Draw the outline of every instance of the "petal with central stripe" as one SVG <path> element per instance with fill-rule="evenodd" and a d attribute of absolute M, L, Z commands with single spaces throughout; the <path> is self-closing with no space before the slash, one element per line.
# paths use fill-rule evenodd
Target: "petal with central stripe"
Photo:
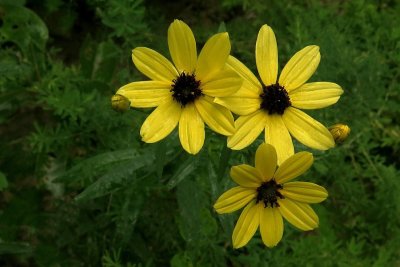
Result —
<path fill-rule="evenodd" d="M 159 106 L 147 117 L 142 126 L 140 132 L 143 141 L 147 143 L 153 143 L 158 141 L 164 138 L 172 132 L 177 125 L 179 121 L 181 114 L 181 105 L 172 100 L 172 99 L 163 103 Z"/>
<path fill-rule="evenodd" d="M 298 141 L 309 147 L 321 150 L 326 150 L 330 148 L 334 147 L 335 144 L 332 136 L 328 129 L 320 123 L 302 111 L 292 107 L 288 107 L 283 115 L 283 120 L 291 135 L 295 137 Z"/>
<path fill-rule="evenodd" d="M 257 68 L 262 81 L 263 81 L 264 85 L 268 86 L 276 83 L 277 79 L 278 69 L 278 52 L 276 39 L 273 30 L 267 25 L 263 25 L 260 30 L 257 37 L 255 55 Z"/>
<path fill-rule="evenodd" d="M 281 164 L 275 173 L 274 177 L 277 183 L 281 184 L 289 181 L 301 175 L 307 171 L 311 166 L 313 162 L 313 155 L 309 152 L 303 151 L 297 153 L 290 157 Z"/>
<path fill-rule="evenodd" d="M 205 123 L 214 131 L 223 135 L 228 136 L 233 134 L 235 130 L 234 127 L 234 121 L 232 113 L 228 109 L 213 102 L 212 98 L 206 96 L 202 97 L 195 101 L 195 105 L 197 110 Z"/>
<path fill-rule="evenodd" d="M 289 61 L 285 66 L 280 76 L 279 80 L 279 84 L 285 88 L 289 92 L 299 87 L 305 83 L 314 73 L 318 66 L 320 61 L 320 57 L 319 46 L 312 45 L 304 48 L 295 54 Z"/>
<path fill-rule="evenodd" d="M 178 76 L 178 72 L 169 60 L 157 52 L 151 49 L 144 47 L 137 47 L 132 52 L 132 56 L 133 62 L 137 69 L 142 73 L 151 79 L 157 81 L 163 81 L 171 83 Z"/>
<path fill-rule="evenodd" d="M 277 208 L 266 207 L 262 210 L 260 214 L 260 231 L 262 239 L 265 245 L 270 248 L 276 246 L 282 238 L 284 228 L 282 216 Z"/>
<path fill-rule="evenodd" d="M 313 183 L 307 182 L 291 182 L 283 184 L 283 188 L 280 191 L 284 197 L 286 197 L 296 201 L 307 203 L 319 203 L 325 200 L 328 196 L 327 190 L 323 187 Z"/>
<path fill-rule="evenodd" d="M 241 165 L 234 166 L 231 168 L 230 175 L 234 181 L 238 184 L 243 187 L 250 188 L 256 188 L 262 185 L 263 180 L 261 176 L 261 173 L 255 168 L 251 166 L 245 164 L 241 164 Z"/>
<path fill-rule="evenodd" d="M 246 206 L 246 208 L 242 212 L 237 222 L 233 232 L 232 239 L 234 248 L 239 248 L 245 246 L 250 240 L 256 232 L 260 222 L 260 213 L 262 208 L 262 204 L 255 204 L 255 200 Z"/>
<path fill-rule="evenodd" d="M 294 148 L 291 136 L 290 136 L 289 132 L 282 119 L 282 116 L 273 114 L 275 115 L 268 115 L 268 119 L 266 124 L 265 133 L 265 142 L 270 144 L 274 146 L 277 152 L 278 164 L 279 165 L 289 157 L 294 154 Z"/>
<path fill-rule="evenodd" d="M 316 82 L 312 83 L 307 83 L 298 88 L 291 92 L 289 96 L 293 107 L 304 109 L 317 109 L 326 107 L 335 104 L 339 100 L 340 96 L 343 92 L 340 86 L 334 83 L 326 82 Z"/>
<path fill-rule="evenodd" d="M 171 24 L 168 30 L 168 44 L 170 53 L 173 61 L 179 72 L 193 73 L 196 66 L 197 60 L 197 52 L 195 39 L 193 33 L 190 28 L 187 24 L 180 20 L 175 19 Z"/>
<path fill-rule="evenodd" d="M 159 105 L 163 102 L 171 97 L 170 89 L 171 85 L 168 83 L 160 81 L 142 81 L 140 82 L 133 82 L 126 85 L 120 88 L 116 93 L 127 97 L 130 101 L 132 107 L 142 108 L 155 107 Z"/>
<path fill-rule="evenodd" d="M 318 227 L 319 221 L 318 216 L 310 206 L 309 204 L 302 203 L 288 199 L 278 199 L 278 203 L 279 205 L 278 209 L 283 217 L 290 223 L 301 230 L 306 231 L 314 229 Z"/>
<path fill-rule="evenodd" d="M 228 147 L 234 150 L 240 150 L 250 145 L 261 133 L 265 127 L 267 120 L 267 116 L 263 110 L 259 110 L 249 115 L 244 116 L 240 116 L 235 122 L 235 127 L 236 131 L 233 135 L 228 137 Z"/>
<path fill-rule="evenodd" d="M 255 166 L 258 171 L 262 174 L 264 183 L 265 182 L 270 180 L 273 178 L 277 165 L 277 156 L 275 148 L 271 145 L 264 143 L 260 145 L 256 151 L 255 162 Z"/>
<path fill-rule="evenodd" d="M 195 73 L 197 78 L 202 82 L 207 82 L 224 67 L 230 52 L 231 47 L 228 33 L 224 32 L 224 33 L 215 34 L 208 40 L 202 49 L 199 55 L 196 69 Z"/>
<path fill-rule="evenodd" d="M 244 81 L 249 83 L 253 89 L 254 87 L 258 93 L 258 88 L 259 88 L 263 87 L 255 75 L 240 61 L 234 57 L 233 56 L 229 56 L 227 62 L 226 61 L 226 66 L 231 69 L 238 73 L 244 80 Z"/>
<path fill-rule="evenodd" d="M 250 202 L 251 200 L 256 198 L 257 194 L 257 191 L 253 189 L 244 188 L 240 186 L 228 190 L 219 197 L 214 205 L 216 212 L 220 214 L 233 212 L 240 209 Z"/>
<path fill-rule="evenodd" d="M 205 134 L 204 123 L 201 117 L 195 108 L 194 104 L 187 104 L 182 110 L 181 116 L 179 122 L 179 136 L 182 146 L 188 153 L 193 154 L 197 154 L 200 150 L 204 144 Z"/>
<path fill-rule="evenodd" d="M 248 82 L 244 82 L 238 91 L 228 97 L 215 98 L 214 102 L 226 107 L 230 110 L 236 114 L 241 115 L 247 115 L 252 113 L 260 109 L 261 102 L 261 98 L 259 96 L 261 93 L 261 87 L 257 92 L 257 89 L 253 88 Z"/>
<path fill-rule="evenodd" d="M 202 92 L 207 95 L 214 97 L 226 97 L 230 96 L 238 91 L 242 84 L 243 80 L 237 73 L 231 70 L 226 69 L 221 71 L 216 75 L 212 77 L 212 79 L 201 85 Z"/>

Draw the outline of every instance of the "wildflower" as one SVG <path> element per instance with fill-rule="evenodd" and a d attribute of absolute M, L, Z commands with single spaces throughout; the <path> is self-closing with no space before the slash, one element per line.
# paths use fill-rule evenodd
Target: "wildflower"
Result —
<path fill-rule="evenodd" d="M 257 148 L 255 159 L 255 167 L 244 164 L 232 167 L 230 174 L 232 178 L 239 186 L 232 188 L 220 196 L 213 207 L 220 214 L 233 212 L 245 206 L 235 226 L 232 237 L 233 247 L 238 248 L 246 245 L 260 226 L 261 237 L 266 246 L 273 247 L 277 245 L 282 238 L 284 226 L 282 217 L 300 230 L 307 231 L 318 227 L 319 219 L 309 204 L 321 202 L 327 198 L 328 194 L 324 188 L 316 184 L 307 182 L 288 182 L 307 171 L 313 162 L 313 155 L 308 152 L 299 152 L 290 157 L 277 168 L 277 155 L 274 147 L 264 143 Z"/>
<path fill-rule="evenodd" d="M 119 112 L 123 112 L 129 110 L 130 106 L 130 101 L 125 97 L 122 95 L 116 94 L 111 97 L 111 105 L 114 110 Z"/>
<path fill-rule="evenodd" d="M 252 143 L 265 128 L 265 142 L 272 144 L 277 149 L 278 159 L 278 164 L 294 154 L 294 149 L 291 135 L 305 145 L 314 149 L 325 150 L 334 146 L 334 141 L 327 128 L 299 109 L 319 109 L 336 103 L 343 91 L 338 84 L 327 82 L 318 82 L 306 83 L 318 67 L 320 60 L 319 47 L 314 45 L 308 46 L 296 53 L 289 61 L 283 69 L 279 79 L 277 79 L 278 69 L 278 56 L 277 45 L 274 33 L 268 25 L 262 25 L 257 38 L 255 53 L 257 69 L 261 79 L 261 83 L 247 67 L 234 57 L 230 56 L 227 62 L 228 68 L 235 70 L 244 80 L 242 87 L 234 94 L 227 98 L 219 97 L 214 102 L 221 104 L 240 116 L 235 122 L 236 133 L 228 138 L 228 147 L 235 150 L 243 149 Z"/>
<path fill-rule="evenodd" d="M 213 35 L 206 43 L 198 56 L 197 54 L 195 38 L 190 28 L 183 21 L 175 20 L 168 29 L 168 44 L 173 64 L 166 58 L 154 50 L 143 47 L 135 48 L 132 53 L 133 62 L 139 71 L 151 79 L 151 81 L 132 82 L 119 89 L 117 93 L 126 97 L 131 101 L 131 106 L 141 108 L 157 107 L 148 117 L 141 127 L 140 133 L 144 142 L 153 143 L 163 139 L 173 131 L 179 123 L 179 136 L 182 146 L 188 153 L 195 154 L 202 148 L 205 137 L 204 123 L 208 125 L 212 130 L 223 135 L 228 136 L 234 134 L 234 123 L 232 113 L 226 108 L 213 102 L 215 97 L 226 97 L 236 92 L 242 84 L 242 79 L 232 70 L 228 70 L 224 68 L 231 49 L 228 33 L 221 33 Z"/>
<path fill-rule="evenodd" d="M 333 137 L 336 144 L 339 144 L 345 141 L 350 133 L 351 131 L 350 127 L 348 125 L 342 124 L 336 124 L 329 127 L 329 130 Z"/>

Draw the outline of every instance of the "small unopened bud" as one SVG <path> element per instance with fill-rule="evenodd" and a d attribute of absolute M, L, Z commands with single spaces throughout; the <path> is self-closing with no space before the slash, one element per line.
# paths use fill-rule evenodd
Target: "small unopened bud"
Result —
<path fill-rule="evenodd" d="M 340 124 L 336 124 L 329 127 L 329 130 L 333 137 L 336 144 L 339 144 L 345 141 L 349 135 L 351 131 L 350 127 L 348 125 L 338 123 Z"/>
<path fill-rule="evenodd" d="M 129 110 L 130 106 L 130 102 L 129 99 L 124 96 L 119 94 L 116 94 L 111 97 L 111 105 L 114 110 L 119 112 L 123 112 Z"/>

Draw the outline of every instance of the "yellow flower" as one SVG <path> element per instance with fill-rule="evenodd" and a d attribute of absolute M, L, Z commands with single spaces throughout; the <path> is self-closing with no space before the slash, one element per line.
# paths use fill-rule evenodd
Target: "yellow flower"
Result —
<path fill-rule="evenodd" d="M 350 127 L 348 125 L 338 123 L 340 124 L 336 124 L 329 127 L 329 130 L 333 137 L 336 144 L 339 144 L 344 142 L 347 138 L 351 131 Z"/>
<path fill-rule="evenodd" d="M 309 204 L 321 202 L 327 198 L 328 194 L 324 188 L 313 183 L 305 182 L 288 182 L 307 171 L 313 162 L 313 155 L 308 152 L 299 152 L 290 157 L 277 168 L 277 155 L 274 147 L 264 143 L 257 148 L 254 167 L 244 164 L 232 167 L 230 174 L 232 178 L 239 186 L 232 188 L 220 196 L 213 207 L 220 214 L 233 212 L 245 206 L 237 222 L 233 232 L 232 240 L 234 248 L 239 248 L 246 245 L 260 226 L 261 237 L 266 246 L 273 247 L 277 245 L 282 238 L 284 225 L 282 217 L 300 230 L 307 231 L 318 227 L 319 219 Z"/>
<path fill-rule="evenodd" d="M 296 53 L 289 61 L 283 69 L 278 80 L 278 56 L 277 45 L 274 33 L 268 25 L 262 25 L 257 38 L 255 53 L 257 69 L 261 79 L 261 83 L 247 67 L 234 57 L 230 56 L 227 62 L 228 68 L 235 70 L 244 80 L 242 87 L 234 94 L 226 98 L 217 98 L 215 102 L 221 104 L 240 116 L 235 122 L 236 133 L 228 138 L 228 147 L 235 150 L 243 149 L 252 143 L 265 128 L 265 142 L 272 144 L 277 149 L 278 163 L 282 162 L 294 153 L 294 149 L 291 135 L 304 145 L 316 149 L 325 150 L 334 146 L 334 141 L 328 130 L 320 123 L 299 109 L 316 109 L 326 107 L 337 102 L 343 91 L 338 84 L 327 82 L 319 82 L 305 83 L 315 71 L 320 61 L 319 47 L 314 45 L 308 46 Z"/>
<path fill-rule="evenodd" d="M 226 97 L 236 92 L 242 84 L 242 79 L 232 70 L 228 70 L 224 68 L 231 49 L 228 33 L 221 33 L 213 35 L 206 43 L 198 56 L 197 54 L 195 38 L 190 28 L 183 21 L 175 20 L 168 29 L 168 45 L 173 64 L 166 58 L 154 50 L 143 47 L 135 48 L 132 53 L 133 62 L 137 69 L 152 80 L 149 81 L 132 82 L 120 88 L 117 93 L 129 99 L 132 107 L 144 108 L 157 107 L 147 118 L 141 128 L 140 133 L 144 142 L 153 143 L 163 139 L 173 131 L 179 123 L 179 136 L 182 146 L 188 153 L 195 154 L 202 148 L 205 137 L 204 122 L 215 132 L 228 136 L 234 133 L 234 122 L 232 114 L 228 109 L 213 102 L 215 97 Z"/>

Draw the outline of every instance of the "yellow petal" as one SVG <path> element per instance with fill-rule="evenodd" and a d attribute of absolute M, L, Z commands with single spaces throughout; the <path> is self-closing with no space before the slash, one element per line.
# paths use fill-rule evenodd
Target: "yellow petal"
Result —
<path fill-rule="evenodd" d="M 214 205 L 216 212 L 220 214 L 233 212 L 240 209 L 250 202 L 251 200 L 256 198 L 258 192 L 253 189 L 244 188 L 239 186 L 228 190 L 219 197 Z"/>
<path fill-rule="evenodd" d="M 257 170 L 261 173 L 263 177 L 263 181 L 268 181 L 272 179 L 274 175 L 277 164 L 277 155 L 274 147 L 268 144 L 262 143 L 258 148 L 256 152 L 255 161 L 255 166 Z"/>
<path fill-rule="evenodd" d="M 254 235 L 259 225 L 260 216 L 260 212 L 262 208 L 262 204 L 255 204 L 255 200 L 246 206 L 246 207 L 241 214 L 237 222 L 233 232 L 232 239 L 234 248 L 239 248 L 245 246 Z"/>
<path fill-rule="evenodd" d="M 314 229 L 318 227 L 319 221 L 318 216 L 310 206 L 309 204 L 302 203 L 290 200 L 291 199 L 278 199 L 278 203 L 279 205 L 278 209 L 283 217 L 290 223 L 301 230 L 306 231 Z"/>
<path fill-rule="evenodd" d="M 283 86 L 288 92 L 299 87 L 305 83 L 313 74 L 317 68 L 320 61 L 320 57 L 319 46 L 312 45 L 304 48 L 298 52 L 291 58 L 282 71 L 279 80 L 279 84 Z"/>
<path fill-rule="evenodd" d="M 168 30 L 168 44 L 170 53 L 173 61 L 179 72 L 193 73 L 196 66 L 197 58 L 197 52 L 195 39 L 193 34 L 189 26 L 182 21 L 176 19 L 170 26 Z"/>
<path fill-rule="evenodd" d="M 282 216 L 277 208 L 266 207 L 262 210 L 260 214 L 260 231 L 262 239 L 265 245 L 270 248 L 276 246 L 282 238 L 284 228 Z"/>
<path fill-rule="evenodd" d="M 181 113 L 181 108 L 179 104 L 175 102 L 172 99 L 163 103 L 154 110 L 147 118 L 143 124 L 140 131 L 140 135 L 142 136 L 142 140 L 147 143 L 153 143 L 158 141 L 164 138 L 171 133 L 178 123 Z"/>
<path fill-rule="evenodd" d="M 261 102 L 261 98 L 259 96 L 261 92 L 261 87 L 258 91 L 249 84 L 250 83 L 245 82 L 236 93 L 233 94 L 228 97 L 215 98 L 214 102 L 219 104 L 227 108 L 233 112 L 239 115 L 248 115 L 260 109 Z"/>
<path fill-rule="evenodd" d="M 234 121 L 232 113 L 227 109 L 213 102 L 212 98 L 208 97 L 203 97 L 194 102 L 197 110 L 205 123 L 214 131 L 223 135 L 229 136 L 234 133 Z"/>
<path fill-rule="evenodd" d="M 145 108 L 151 107 L 155 107 L 159 105 L 167 99 L 171 97 L 170 89 L 172 84 L 161 81 L 142 81 L 140 82 L 133 82 L 126 85 L 120 88 L 116 93 L 124 96 L 129 99 L 132 107 Z"/>
<path fill-rule="evenodd" d="M 196 75 L 198 79 L 202 82 L 206 82 L 221 70 L 222 70 L 230 53 L 231 46 L 228 33 L 224 32 L 224 33 L 215 34 L 208 40 L 200 52 L 197 64 L 196 71 Z"/>
<path fill-rule="evenodd" d="M 230 175 L 234 181 L 238 184 L 243 187 L 250 188 L 256 188 L 260 186 L 263 181 L 261 177 L 261 175 L 257 169 L 251 166 L 244 164 L 240 165 L 231 167 Z"/>
<path fill-rule="evenodd" d="M 277 79 L 278 69 L 278 55 L 277 44 L 275 36 L 273 30 L 267 25 L 263 25 L 260 30 L 257 37 L 255 54 L 256 56 L 256 63 L 259 74 L 264 85 L 268 86 L 276 83 Z"/>
<path fill-rule="evenodd" d="M 290 98 L 292 105 L 297 108 L 306 109 L 317 109 L 326 107 L 336 103 L 339 99 L 343 91 L 340 86 L 334 83 L 326 82 L 316 82 L 312 83 L 307 83 L 296 89 L 290 93 Z"/>
<path fill-rule="evenodd" d="M 212 77 L 212 79 L 201 85 L 202 92 L 207 95 L 214 97 L 226 97 L 236 93 L 242 84 L 242 79 L 234 71 L 230 70 L 223 70 L 216 75 Z"/>
<path fill-rule="evenodd" d="M 274 177 L 277 183 L 281 184 L 299 176 L 308 170 L 311 166 L 313 162 L 313 155 L 309 152 L 302 151 L 304 152 L 299 152 L 290 157 L 281 164 L 275 173 Z"/>
<path fill-rule="evenodd" d="M 264 111 L 260 110 L 246 116 L 240 116 L 235 122 L 235 127 L 236 131 L 233 135 L 228 137 L 228 147 L 234 150 L 240 150 L 250 145 L 260 134 L 265 127 L 267 118 L 267 116 Z"/>
<path fill-rule="evenodd" d="M 285 111 L 283 115 L 283 120 L 290 133 L 294 137 L 300 142 L 307 146 L 315 149 L 324 150 L 334 147 L 335 144 L 332 136 L 327 128 L 317 121 L 305 113 L 293 107 L 288 107 Z"/>
<path fill-rule="evenodd" d="M 226 61 L 226 66 L 231 69 L 238 73 L 244 80 L 244 82 L 246 82 L 251 86 L 249 87 L 255 88 L 257 93 L 257 98 L 261 92 L 261 88 L 262 86 L 258 79 L 257 78 L 244 64 L 234 57 L 233 56 L 229 56 L 227 62 Z"/>
<path fill-rule="evenodd" d="M 188 104 L 182 109 L 182 113 L 179 122 L 179 136 L 182 146 L 188 153 L 193 154 L 197 154 L 203 146 L 205 137 L 204 123 L 197 111 L 194 104 Z"/>
<path fill-rule="evenodd" d="M 138 70 L 145 75 L 151 79 L 157 81 L 163 81 L 171 83 L 173 79 L 174 79 L 178 76 L 178 72 L 169 60 L 157 52 L 151 49 L 144 47 L 137 47 L 132 52 L 132 56 L 133 62 Z"/>
<path fill-rule="evenodd" d="M 283 188 L 280 191 L 284 197 L 289 198 L 296 201 L 307 203 L 318 203 L 323 201 L 327 198 L 328 194 L 325 188 L 316 184 L 307 182 L 291 182 L 283 184 Z"/>
<path fill-rule="evenodd" d="M 291 136 L 290 136 L 289 132 L 282 119 L 282 116 L 278 115 L 268 115 L 268 119 L 266 124 L 265 133 L 265 142 L 270 144 L 274 146 L 277 152 L 278 164 L 279 165 L 289 157 L 294 154 L 294 148 Z"/>

